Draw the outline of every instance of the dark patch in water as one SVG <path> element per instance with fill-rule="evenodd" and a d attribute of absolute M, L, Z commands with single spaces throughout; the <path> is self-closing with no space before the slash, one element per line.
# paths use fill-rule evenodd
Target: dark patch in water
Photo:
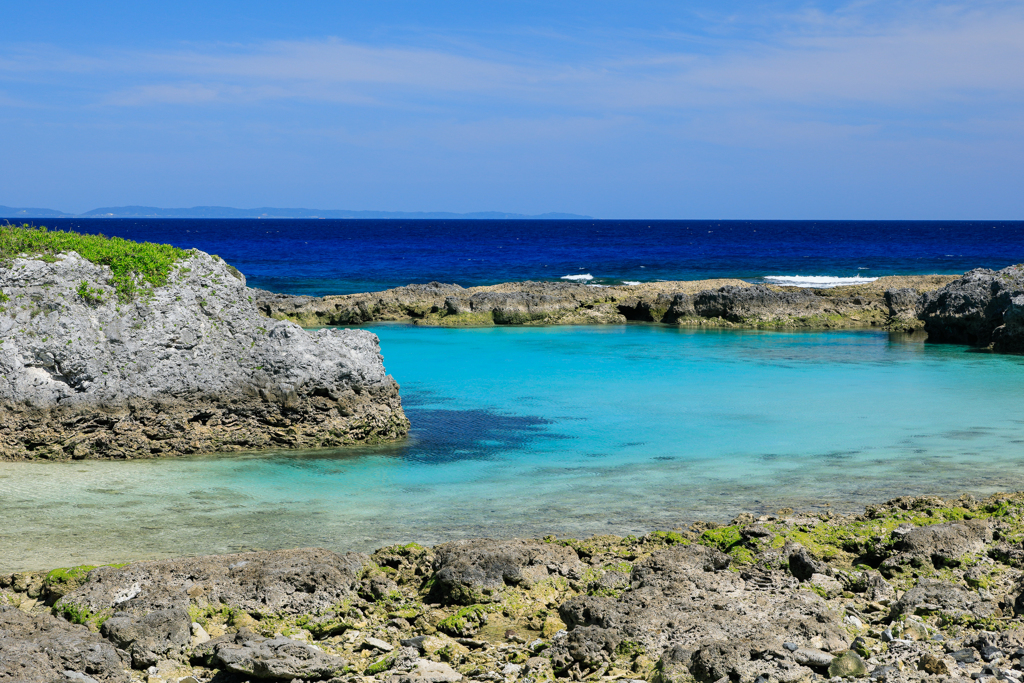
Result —
<path fill-rule="evenodd" d="M 674 456 L 656 456 L 652 458 L 653 460 L 664 461 L 670 461 L 678 459 Z"/>
<path fill-rule="evenodd" d="M 860 451 L 853 450 L 855 451 L 834 451 L 822 454 L 820 457 L 827 460 L 845 460 L 860 453 Z"/>
<path fill-rule="evenodd" d="M 624 448 L 642 446 L 647 442 L 625 442 L 617 445 L 618 448 Z"/>
<path fill-rule="evenodd" d="M 554 422 L 537 416 L 509 415 L 480 409 L 466 410 L 426 409 L 413 408 L 405 410 L 412 424 L 410 435 L 415 441 L 415 447 L 399 449 L 397 455 L 419 462 L 440 463 L 471 459 L 488 459 L 504 452 L 526 449 L 531 440 L 539 438 L 568 438 L 549 432 L 546 428 Z"/>
<path fill-rule="evenodd" d="M 984 428 L 975 427 L 974 429 L 954 430 L 946 432 L 941 435 L 942 438 L 957 440 L 968 440 L 982 437 L 987 435 L 991 430 Z"/>

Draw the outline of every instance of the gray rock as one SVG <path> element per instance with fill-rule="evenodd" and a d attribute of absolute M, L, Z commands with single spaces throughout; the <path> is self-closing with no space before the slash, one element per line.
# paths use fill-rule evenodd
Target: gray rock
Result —
<path fill-rule="evenodd" d="M 793 671 L 787 668 L 783 669 L 776 664 L 763 658 L 764 653 L 774 650 L 776 644 L 773 639 L 761 639 L 756 638 L 711 642 L 701 647 L 693 655 L 689 670 L 695 678 L 703 683 L 713 683 L 720 680 L 754 681 L 759 678 L 781 680 L 793 680 Z M 809 677 L 812 671 L 801 667 L 799 678 Z"/>
<path fill-rule="evenodd" d="M 963 522 L 951 522 L 921 527 L 912 528 L 900 534 L 895 547 L 897 553 L 884 561 L 880 568 L 882 572 L 890 573 L 898 569 L 899 565 L 908 564 L 924 565 L 926 563 L 936 567 L 957 566 L 964 556 L 971 553 L 980 553 L 985 549 L 986 543 L 992 540 L 992 532 L 986 520 L 967 520 Z"/>
<path fill-rule="evenodd" d="M 270 614 L 278 612 L 315 614 L 328 609 L 353 593 L 357 584 L 356 577 L 368 557 L 355 553 L 340 555 L 318 548 L 270 551 L 131 563 L 121 568 L 101 567 L 92 571 L 83 585 L 55 603 L 58 609 L 71 605 L 86 607 L 93 612 L 113 610 L 139 615 L 162 609 L 186 609 L 190 605 L 226 604 L 253 614 Z"/>
<path fill-rule="evenodd" d="M 0 458 L 150 457 L 155 455 L 280 447 L 310 448 L 400 438 L 408 428 L 394 379 L 384 373 L 377 336 L 362 330 L 305 330 L 290 322 L 269 320 L 259 312 L 241 275 L 217 258 L 198 251 L 176 265 L 166 285 L 120 303 L 111 283 L 111 269 L 90 263 L 73 252 L 49 261 L 15 258 L 10 266 L 0 268 L 0 289 L 11 301 L 0 310 Z M 83 282 L 99 293 L 84 298 L 78 291 Z"/>
<path fill-rule="evenodd" d="M 463 676 L 453 669 L 449 664 L 442 662 L 435 662 L 424 659 L 418 659 L 415 665 L 408 673 L 395 675 L 388 679 L 393 683 L 456 683 L 462 680 Z"/>
<path fill-rule="evenodd" d="M 180 655 L 191 640 L 191 618 L 185 609 L 174 608 L 153 611 L 141 617 L 120 613 L 104 622 L 100 632 L 119 648 L 128 652 L 132 659 L 133 668 L 143 668 L 155 665 L 159 659 Z"/>
<path fill-rule="evenodd" d="M 790 553 L 788 560 L 789 569 L 793 576 L 801 581 L 809 581 L 814 574 L 819 574 L 828 575 L 831 571 L 827 564 L 816 559 L 803 547 L 798 547 Z"/>
<path fill-rule="evenodd" d="M 363 640 L 365 646 L 385 652 L 389 652 L 393 650 L 394 646 L 387 642 L 374 637 L 368 637 Z M 405 641 L 401 642 L 404 646 Z"/>
<path fill-rule="evenodd" d="M 291 680 L 296 678 L 309 679 L 327 678 L 342 673 L 347 665 L 345 660 L 334 655 L 330 655 L 308 644 L 281 636 L 267 638 L 256 635 L 247 629 L 241 629 L 232 642 L 222 642 L 217 645 L 213 657 L 214 663 L 232 672 L 254 676 L 258 678 Z"/>
<path fill-rule="evenodd" d="M 877 602 L 885 600 L 893 600 L 896 596 L 896 591 L 885 579 L 880 572 L 873 570 L 842 572 L 837 573 L 839 579 L 844 582 L 844 587 L 851 592 L 862 594 L 863 598 L 870 602 Z"/>
<path fill-rule="evenodd" d="M 923 302 L 923 297 L 915 289 L 909 288 L 885 290 L 884 296 L 888 317 L 893 321 L 911 327 L 919 325 L 918 318 Z"/>
<path fill-rule="evenodd" d="M 618 597 L 577 596 L 560 605 L 559 614 L 570 630 L 564 642 L 556 642 L 551 649 L 556 672 L 573 666 L 590 667 L 625 640 L 641 645 L 650 657 L 664 657 L 667 651 L 703 653 L 693 657 L 691 672 L 701 680 L 717 680 L 723 675 L 741 675 L 743 680 L 753 680 L 761 675 L 784 681 L 810 672 L 789 659 L 757 659 L 759 652 L 785 652 L 784 641 L 796 647 L 819 647 L 836 651 L 848 647 L 848 638 L 837 614 L 828 608 L 824 600 L 810 591 L 779 590 L 780 586 L 792 586 L 793 580 L 778 570 L 768 575 L 728 572 L 728 557 L 714 549 L 692 544 L 657 551 L 634 567 L 631 586 Z"/>
<path fill-rule="evenodd" d="M 581 283 L 557 282 L 516 282 L 465 289 L 457 285 L 437 283 L 401 287 L 380 292 L 316 298 L 292 297 L 256 291 L 258 305 L 268 316 L 291 319 L 305 325 L 349 324 L 378 320 L 410 320 L 422 324 L 450 326 L 508 324 L 615 324 L 630 320 L 679 324 L 722 325 L 771 323 L 784 326 L 827 327 L 839 324 L 834 315 L 845 316 L 842 326 L 866 326 L 885 323 L 885 314 L 890 308 L 884 297 L 885 290 L 916 292 L 936 288 L 950 281 L 950 276 L 885 277 L 874 283 L 829 290 L 786 289 L 757 286 L 736 279 L 645 283 L 639 286 L 592 287 Z M 910 327 L 921 324 L 916 320 L 908 319 Z"/>
<path fill-rule="evenodd" d="M 940 612 L 955 617 L 975 617 L 982 618 L 1001 615 L 1001 611 L 996 603 L 984 599 L 977 593 L 957 585 L 935 580 L 921 580 L 918 585 L 908 591 L 891 606 L 890 617 L 895 618 L 904 614 L 913 614 L 926 615 Z"/>
<path fill-rule="evenodd" d="M 778 292 L 760 284 L 749 287 L 726 286 L 718 289 L 701 292 L 694 297 L 693 303 L 696 314 L 706 318 L 721 318 L 734 322 L 767 322 L 783 318 L 828 314 L 833 311 L 834 306 L 827 298 L 816 296 L 812 291 Z"/>
<path fill-rule="evenodd" d="M 1014 265 L 999 271 L 976 269 L 936 291 L 924 295 L 920 316 L 924 321 L 929 341 L 966 344 L 985 347 L 991 345 L 996 351 L 1024 352 L 1024 328 L 1021 324 L 1021 308 L 1024 304 L 1024 265 Z"/>
<path fill-rule="evenodd" d="M 84 626 L 72 624 L 48 614 L 26 614 L 13 607 L 0 606 L 0 680 L 30 683 L 51 683 L 55 681 L 73 680 L 84 681 L 93 680 L 105 683 L 127 683 L 129 679 L 128 668 L 118 655 L 114 647 Z"/>
<path fill-rule="evenodd" d="M 827 667 L 832 663 L 834 656 L 830 654 L 814 648 L 798 648 L 793 653 L 793 659 L 799 664 L 811 667 Z"/>
<path fill-rule="evenodd" d="M 451 542 L 436 547 L 433 564 L 434 584 L 432 595 L 443 602 L 467 605 L 495 600 L 497 591 L 506 585 L 521 585 L 525 587 L 554 575 L 575 576 L 584 568 L 575 552 L 569 547 L 537 541 L 517 539 L 507 540 L 475 539 Z"/>
<path fill-rule="evenodd" d="M 459 305 L 467 291 L 458 285 L 433 282 L 426 284 L 414 284 L 381 292 L 318 298 L 278 294 L 256 289 L 251 290 L 257 305 L 264 314 L 271 317 L 292 319 L 309 326 L 358 324 L 373 321 L 398 320 L 422 317 L 428 313 L 442 310 L 449 298 L 453 300 L 453 305 Z"/>

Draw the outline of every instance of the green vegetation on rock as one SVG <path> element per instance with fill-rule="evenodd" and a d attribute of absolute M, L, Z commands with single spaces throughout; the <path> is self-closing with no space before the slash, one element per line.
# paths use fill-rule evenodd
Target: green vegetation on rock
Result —
<path fill-rule="evenodd" d="M 61 231 L 49 231 L 44 227 L 7 225 L 0 225 L 0 264 L 7 263 L 21 255 L 51 262 L 55 260 L 56 255 L 73 251 L 92 263 L 109 267 L 112 272 L 112 283 L 120 301 L 127 302 L 146 289 L 160 286 L 166 283 L 175 262 L 188 256 L 190 252 L 167 244 L 141 243 L 115 237 L 109 238 L 102 235 L 90 235 Z M 92 291 L 87 282 L 83 283 L 87 292 Z"/>

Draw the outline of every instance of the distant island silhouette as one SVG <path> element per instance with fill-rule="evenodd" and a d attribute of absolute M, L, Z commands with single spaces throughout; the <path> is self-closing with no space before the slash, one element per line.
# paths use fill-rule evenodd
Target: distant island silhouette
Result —
<path fill-rule="evenodd" d="M 166 208 L 139 206 L 102 207 L 80 214 L 73 214 L 45 208 L 17 208 L 0 205 L 0 219 L 55 218 L 259 218 L 352 219 L 522 219 L 544 220 L 559 219 L 590 219 L 590 216 L 555 212 L 534 215 L 500 212 L 477 212 L 465 213 L 443 212 L 409 212 L 330 210 L 318 209 L 261 207 L 249 209 L 213 206 L 199 206 L 188 208 Z"/>

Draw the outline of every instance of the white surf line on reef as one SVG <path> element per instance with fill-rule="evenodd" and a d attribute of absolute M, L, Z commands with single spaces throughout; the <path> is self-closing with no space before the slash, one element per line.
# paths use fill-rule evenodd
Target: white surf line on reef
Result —
<path fill-rule="evenodd" d="M 795 276 L 766 276 L 762 279 L 768 283 L 777 285 L 813 288 L 830 288 L 848 285 L 865 284 L 876 281 L 878 277 L 861 277 L 809 276 L 793 275 Z"/>
<path fill-rule="evenodd" d="M 584 274 L 578 274 L 562 276 L 560 279 L 574 281 L 589 281 L 594 279 L 592 275 L 588 273 Z"/>

